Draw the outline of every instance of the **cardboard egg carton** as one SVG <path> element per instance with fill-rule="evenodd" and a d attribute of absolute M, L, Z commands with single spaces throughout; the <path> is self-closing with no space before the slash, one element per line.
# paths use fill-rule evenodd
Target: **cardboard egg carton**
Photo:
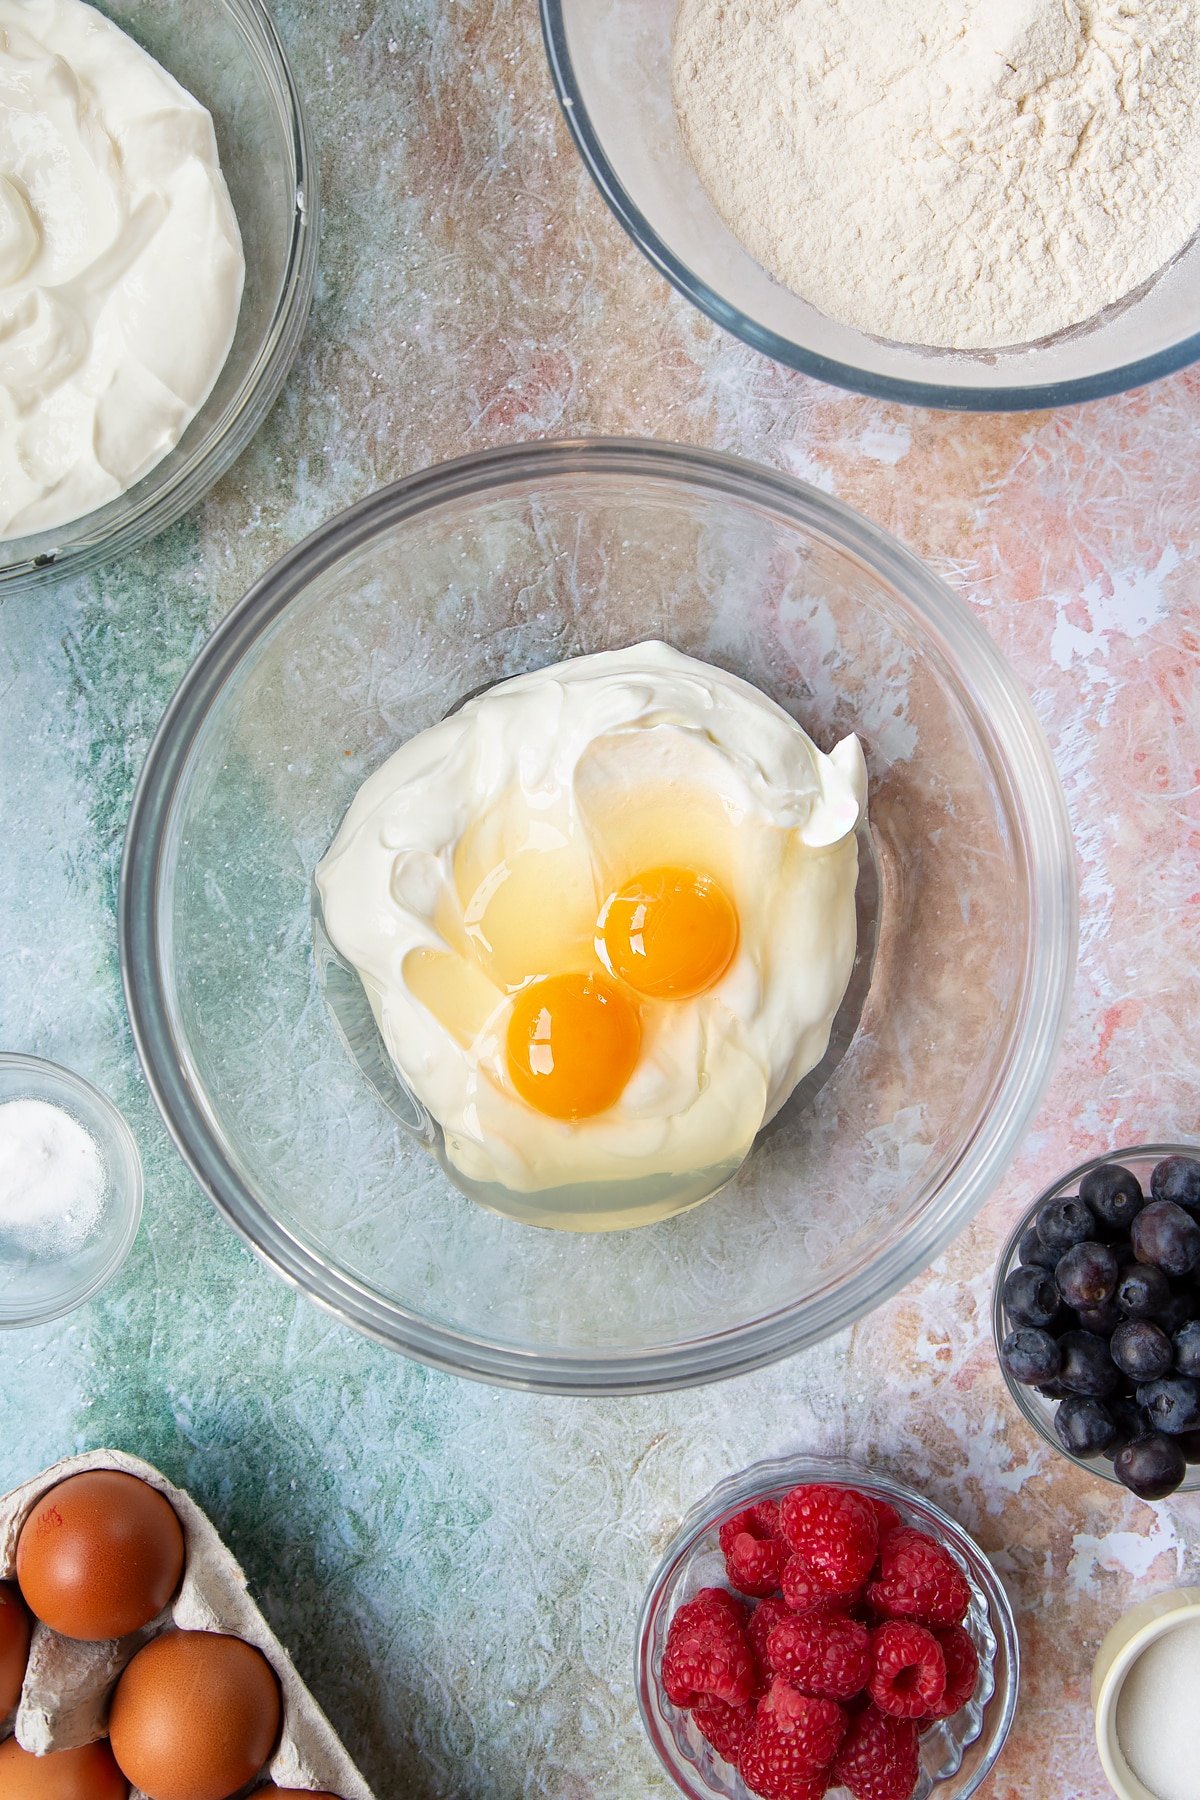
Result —
<path fill-rule="evenodd" d="M 268 1765 L 247 1792 L 269 1780 L 284 1788 L 326 1790 L 344 1800 L 374 1800 L 371 1791 L 249 1594 L 244 1573 L 203 1511 L 150 1465 L 117 1451 L 95 1451 L 61 1461 L 0 1499 L 0 1578 L 15 1579 L 17 1541 L 25 1520 L 39 1498 L 67 1476 L 98 1469 L 122 1470 L 143 1480 L 167 1497 L 179 1520 L 185 1539 L 185 1569 L 180 1589 L 167 1609 L 145 1629 L 120 1640 L 94 1644 L 67 1639 L 36 1621 L 21 1698 L 15 1713 L 0 1723 L 0 1738 L 14 1729 L 22 1747 L 37 1754 L 77 1747 L 105 1736 L 111 1692 L 123 1668 L 146 1642 L 170 1627 L 232 1634 L 259 1648 L 281 1683 L 283 1725 L 280 1740 Z M 135 1789 L 130 1800 L 146 1800 Z"/>

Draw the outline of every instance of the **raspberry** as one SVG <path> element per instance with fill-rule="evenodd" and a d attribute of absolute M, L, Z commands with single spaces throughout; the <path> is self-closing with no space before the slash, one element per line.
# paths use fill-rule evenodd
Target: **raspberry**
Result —
<path fill-rule="evenodd" d="M 868 1596 L 873 1609 L 884 1618 L 912 1618 L 933 1628 L 960 1624 L 968 1611 L 971 1595 L 967 1580 L 949 1552 L 919 1531 L 904 1526 L 886 1536 L 880 1550 L 878 1577 L 869 1584 Z"/>
<path fill-rule="evenodd" d="M 783 1618 L 769 1633 L 768 1658 L 772 1670 L 806 1693 L 835 1700 L 848 1700 L 864 1690 L 872 1675 L 871 1637 L 866 1627 L 842 1612 Z"/>
<path fill-rule="evenodd" d="M 772 1598 L 762 1600 L 754 1609 L 745 1630 L 761 1668 L 768 1673 L 778 1672 L 771 1669 L 768 1651 L 768 1642 L 771 1631 L 782 1620 L 792 1618 L 793 1614 L 783 1601 Z"/>
<path fill-rule="evenodd" d="M 916 1719 L 928 1716 L 941 1702 L 945 1693 L 947 1674 L 943 1651 L 930 1631 L 915 1622 L 894 1619 L 882 1625 L 870 1636 L 875 1668 L 869 1683 L 870 1696 L 880 1711 L 899 1718 Z"/>
<path fill-rule="evenodd" d="M 843 1607 L 851 1597 L 830 1590 L 825 1581 L 814 1573 L 802 1556 L 793 1553 L 785 1563 L 780 1581 L 783 1597 L 789 1608 L 798 1614 Z"/>
<path fill-rule="evenodd" d="M 783 1567 L 789 1556 L 789 1548 L 778 1535 L 778 1503 L 766 1501 L 732 1517 L 720 1528 L 719 1539 L 730 1581 L 742 1592 L 755 1597 L 763 1597 L 777 1593 Z"/>
<path fill-rule="evenodd" d="M 902 1522 L 899 1514 L 890 1503 L 876 1498 L 870 1498 L 869 1502 L 876 1516 L 880 1543 L 886 1534 L 900 1527 Z"/>
<path fill-rule="evenodd" d="M 943 1654 L 946 1670 L 946 1686 L 942 1701 L 925 1714 L 926 1720 L 937 1720 L 951 1717 L 969 1702 L 974 1694 L 978 1678 L 978 1655 L 973 1640 L 961 1626 L 955 1625 L 933 1632 Z"/>
<path fill-rule="evenodd" d="M 742 1778 L 751 1791 L 770 1800 L 817 1800 L 829 1784 L 824 1773 L 837 1751 L 846 1729 L 846 1716 L 840 1707 L 828 1700 L 804 1695 L 785 1681 L 776 1677 L 760 1705 L 739 1763 Z"/>
<path fill-rule="evenodd" d="M 713 1748 L 726 1762 L 736 1765 L 747 1740 L 755 1715 L 755 1703 L 751 1700 L 740 1706 L 734 1707 L 719 1699 L 709 1696 L 697 1702 L 691 1710 L 691 1716 L 698 1729 Z"/>
<path fill-rule="evenodd" d="M 707 1695 L 740 1707 L 750 1699 L 756 1687 L 757 1672 L 754 1656 L 742 1624 L 743 1613 L 736 1601 L 722 1590 L 706 1589 L 677 1611 L 670 1622 L 662 1667 L 662 1685 L 670 1702 L 686 1709 Z"/>
<path fill-rule="evenodd" d="M 889 1717 L 871 1705 L 851 1719 L 847 1734 L 831 1771 L 831 1781 L 844 1785 L 857 1800 L 909 1800 L 917 1783 L 919 1771 L 919 1748 L 917 1727 L 913 1721 Z"/>
<path fill-rule="evenodd" d="M 780 1504 L 780 1530 L 792 1549 L 802 1557 L 813 1575 L 829 1592 L 851 1598 L 864 1584 L 872 1568 L 879 1542 L 879 1528 L 874 1510 L 866 1497 L 847 1489 L 821 1484 L 797 1486 Z"/>

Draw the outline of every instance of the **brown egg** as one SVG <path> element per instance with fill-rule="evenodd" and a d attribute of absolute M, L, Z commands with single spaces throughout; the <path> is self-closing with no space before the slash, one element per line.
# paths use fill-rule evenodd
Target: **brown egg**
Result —
<path fill-rule="evenodd" d="M 325 1790 L 316 1791 L 308 1790 L 286 1789 L 270 1784 L 254 1791 L 248 1800 L 339 1800 L 341 1799 Z"/>
<path fill-rule="evenodd" d="M 248 1800 L 339 1800 L 339 1798 L 325 1790 L 316 1791 L 310 1790 L 284 1789 L 272 1784 L 254 1791 Z"/>
<path fill-rule="evenodd" d="M 112 1700 L 109 1729 L 113 1749 L 123 1773 L 152 1800 L 225 1800 L 249 1782 L 266 1764 L 279 1734 L 281 1707 L 278 1682 L 268 1662 L 257 1649 L 234 1637 L 208 1632 L 174 1631 L 152 1641 L 133 1658 L 120 1678 Z"/>
<path fill-rule="evenodd" d="M 126 1800 L 129 1784 L 118 1768 L 108 1744 L 102 1741 L 80 1748 L 37 1756 L 23 1750 L 13 1736 L 0 1743 L 0 1794 L 7 1800 Z"/>
<path fill-rule="evenodd" d="M 29 1653 L 31 1626 L 29 1614 L 17 1590 L 12 1584 L 0 1582 L 0 1719 L 4 1718 L 16 1705 L 19 1699 Z"/>
<path fill-rule="evenodd" d="M 42 1496 L 22 1526 L 17 1549 L 17 1577 L 26 1602 L 37 1617 L 65 1637 L 94 1641 L 122 1637 L 141 1628 L 164 1610 L 179 1584 L 185 1556 L 181 1526 L 170 1504 L 157 1490 L 126 1472 L 99 1470 L 71 1476 Z"/>

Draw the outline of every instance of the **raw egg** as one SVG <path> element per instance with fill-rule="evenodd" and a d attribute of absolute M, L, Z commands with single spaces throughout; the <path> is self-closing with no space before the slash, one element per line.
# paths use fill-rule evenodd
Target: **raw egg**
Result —
<path fill-rule="evenodd" d="M 153 1800 L 225 1800 L 247 1784 L 266 1764 L 280 1731 L 281 1706 L 278 1682 L 267 1660 L 257 1649 L 235 1637 L 207 1632 L 173 1631 L 152 1641 L 132 1659 L 117 1684 L 111 1705 L 110 1736 L 117 1761 L 130 1782 Z"/>
<path fill-rule="evenodd" d="M 184 1535 L 172 1507 L 156 1489 L 124 1471 L 96 1470 L 69 1477 L 41 1497 L 23 1525 L 17 1546 L 17 1577 L 25 1600 L 38 1619 L 68 1638 L 91 1641 L 119 1638 L 142 1628 L 164 1610 L 180 1583 L 184 1561 Z"/>
<path fill-rule="evenodd" d="M 29 1614 L 16 1588 L 9 1583 L 0 1583 L 0 1721 L 15 1707 L 19 1699 L 29 1653 L 31 1626 Z"/>
<path fill-rule="evenodd" d="M 697 997 L 716 985 L 731 964 L 740 940 L 737 911 L 722 887 L 709 875 L 687 868 L 659 867 L 645 872 L 624 883 L 608 900 L 600 918 L 597 948 L 612 971 L 637 992 L 653 998 L 684 1000 Z"/>
<path fill-rule="evenodd" d="M 620 1097 L 637 1063 L 642 1032 L 636 1006 L 609 980 L 592 972 L 560 974 L 537 980 L 520 990 L 514 998 L 508 1028 L 508 1063 L 514 1087 L 536 1111 L 560 1120 L 586 1119 L 606 1110 Z"/>
<path fill-rule="evenodd" d="M 108 1743 L 102 1741 L 82 1747 L 36 1756 L 22 1749 L 14 1736 L 0 1744 L 0 1792 L 5 1800 L 127 1800 L 128 1782 L 119 1770 Z"/>

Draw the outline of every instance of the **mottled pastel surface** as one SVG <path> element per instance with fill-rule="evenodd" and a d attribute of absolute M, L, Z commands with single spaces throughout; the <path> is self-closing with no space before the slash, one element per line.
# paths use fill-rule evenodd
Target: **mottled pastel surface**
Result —
<path fill-rule="evenodd" d="M 276 8 L 319 143 L 327 215 L 317 309 L 297 367 L 265 431 L 199 513 L 122 568 L 5 603 L 0 611 L 0 1043 L 64 1061 L 99 1081 L 127 1112 L 146 1158 L 147 1220 L 129 1267 L 104 1297 L 66 1323 L 0 1342 L 0 1487 L 79 1447 L 112 1443 L 153 1460 L 204 1504 L 241 1558 L 266 1611 L 383 1800 L 635 1800 L 669 1793 L 639 1733 L 631 1680 L 634 1614 L 654 1560 L 679 1518 L 718 1477 L 764 1455 L 797 1449 L 846 1451 L 922 1488 L 959 1517 L 994 1556 L 1019 1610 L 1025 1663 L 1021 1711 L 988 1800 L 1098 1800 L 1107 1790 L 1092 1743 L 1087 1679 L 1100 1636 L 1131 1599 L 1195 1576 L 1200 1506 L 1194 1498 L 1151 1509 L 1069 1470 L 1017 1420 L 993 1363 L 988 1316 L 991 1261 L 1010 1223 L 1045 1180 L 1091 1152 L 1138 1139 L 1198 1135 L 1193 1021 L 1200 891 L 1200 380 L 1193 374 L 1067 414 L 987 420 L 908 412 L 837 392 L 775 367 L 710 326 L 667 289 L 627 242 L 579 166 L 552 97 L 531 0 L 284 0 Z M 408 1365 L 332 1323 L 261 1268 L 202 1200 L 170 1147 L 136 1068 L 120 995 L 113 912 L 122 833 L 132 785 L 160 711 L 206 633 L 271 559 L 344 504 L 430 461 L 521 437 L 594 432 L 654 434 L 733 450 L 804 478 L 865 511 L 927 557 L 975 611 L 1027 684 L 1053 744 L 1076 828 L 1084 922 L 1075 1004 L 1057 1074 L 1015 1166 L 973 1226 L 926 1277 L 838 1341 L 752 1378 L 683 1396 L 587 1403 L 496 1393 Z"/>

